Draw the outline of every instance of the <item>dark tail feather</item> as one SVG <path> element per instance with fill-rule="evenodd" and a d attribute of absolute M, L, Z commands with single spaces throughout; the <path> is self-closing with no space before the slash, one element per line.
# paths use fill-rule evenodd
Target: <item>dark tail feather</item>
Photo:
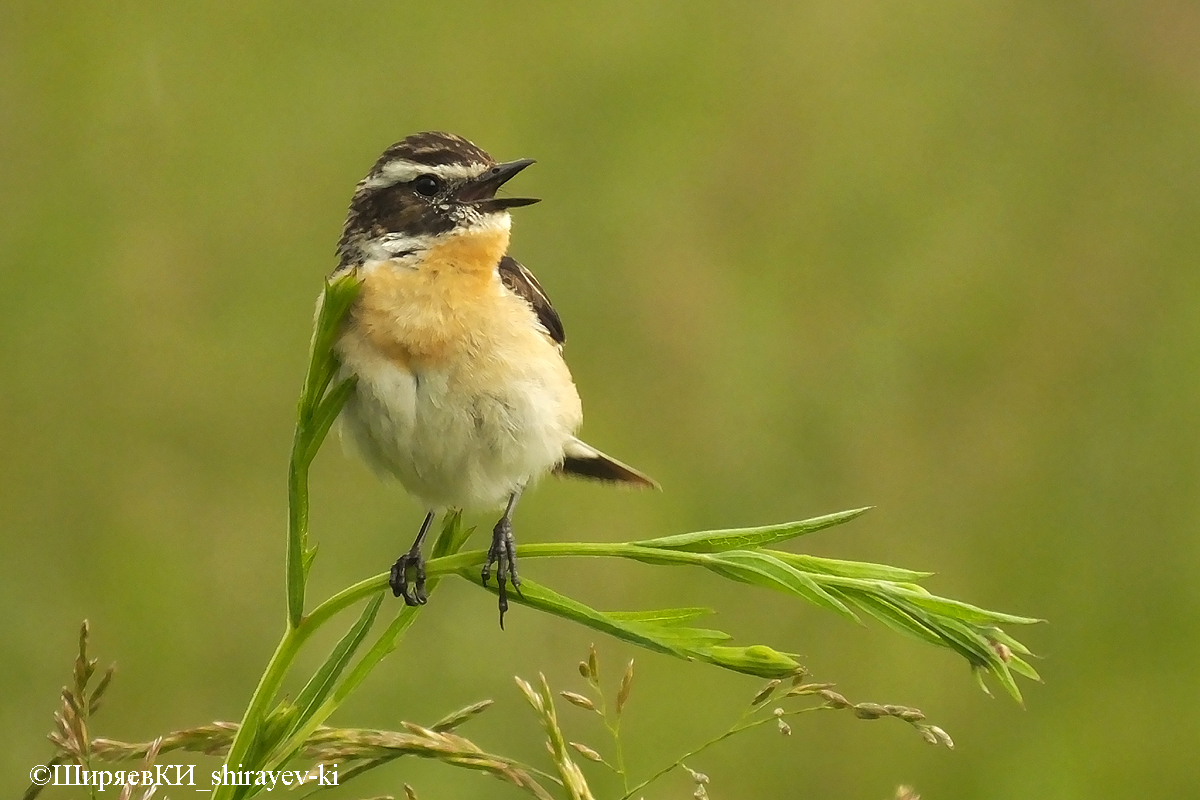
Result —
<path fill-rule="evenodd" d="M 639 471 L 597 450 L 575 438 L 567 447 L 564 461 L 554 470 L 558 474 L 626 485 L 634 487 L 660 489 L 658 483 Z"/>

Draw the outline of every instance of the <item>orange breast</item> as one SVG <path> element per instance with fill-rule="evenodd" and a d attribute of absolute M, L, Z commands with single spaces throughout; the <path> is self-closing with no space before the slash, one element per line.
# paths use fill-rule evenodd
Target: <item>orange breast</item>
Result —
<path fill-rule="evenodd" d="M 376 265 L 364 272 L 361 294 L 350 320 L 355 332 L 391 361 L 406 368 L 436 365 L 470 348 L 472 340 L 490 327 L 496 314 L 506 315 L 506 309 L 496 285 L 495 268 L 508 246 L 508 230 L 487 230 L 482 232 L 469 232 L 450 237 L 430 249 L 418 267 L 412 268 L 386 263 Z"/>

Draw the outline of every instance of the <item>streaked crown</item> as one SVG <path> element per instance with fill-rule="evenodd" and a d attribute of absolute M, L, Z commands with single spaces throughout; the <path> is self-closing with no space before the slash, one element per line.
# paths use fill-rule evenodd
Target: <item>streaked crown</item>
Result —
<path fill-rule="evenodd" d="M 460 229 L 482 224 L 492 215 L 507 214 L 507 209 L 538 202 L 531 198 L 495 198 L 496 192 L 504 183 L 534 161 L 527 159 L 497 164 L 485 151 L 460 136 L 443 132 L 424 132 L 411 135 L 386 149 L 355 190 L 338 247 L 339 271 L 373 259 L 401 258 L 420 253 L 439 238 Z"/>

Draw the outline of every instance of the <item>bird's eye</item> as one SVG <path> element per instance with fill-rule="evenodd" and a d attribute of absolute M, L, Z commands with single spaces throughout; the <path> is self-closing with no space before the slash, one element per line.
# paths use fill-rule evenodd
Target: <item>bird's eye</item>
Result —
<path fill-rule="evenodd" d="M 440 181 L 434 175 L 423 175 L 413 180 L 412 185 L 413 189 L 419 194 L 425 197 L 432 197 L 438 193 L 441 187 Z"/>

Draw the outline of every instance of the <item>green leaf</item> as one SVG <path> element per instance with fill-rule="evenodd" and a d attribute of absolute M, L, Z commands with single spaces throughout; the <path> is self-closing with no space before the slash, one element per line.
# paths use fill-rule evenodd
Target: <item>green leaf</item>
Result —
<path fill-rule="evenodd" d="M 933 629 L 891 604 L 875 596 L 858 594 L 847 594 L 848 598 L 858 607 L 891 629 L 924 642 L 943 647 L 949 646 Z"/>
<path fill-rule="evenodd" d="M 443 519 L 442 528 L 431 550 L 430 560 L 457 553 L 474 532 L 476 527 L 463 527 L 462 522 L 462 511 L 454 510 L 445 514 Z"/>
<path fill-rule="evenodd" d="M 364 640 L 375 620 L 385 594 L 381 592 L 373 596 L 365 605 L 358 619 L 331 651 L 323 664 L 302 689 L 296 700 L 295 704 L 300 710 L 299 716 L 289 730 L 289 734 L 308 721 L 314 711 L 325 701 L 337 680 Z"/>
<path fill-rule="evenodd" d="M 593 609 L 577 601 L 559 594 L 548 588 L 535 583 L 527 578 L 523 578 L 520 589 L 520 595 L 509 593 L 509 600 L 548 613 L 565 618 L 631 643 L 659 652 L 687 659 L 687 654 L 674 645 L 652 635 L 646 635 L 643 626 L 623 621 Z M 461 572 L 460 576 L 473 585 L 480 585 L 477 575 L 471 570 Z M 495 593 L 494 585 L 490 584 L 485 588 Z"/>
<path fill-rule="evenodd" d="M 665 625 L 671 625 L 678 624 L 715 613 L 713 609 L 702 607 L 679 608 L 645 611 L 626 611 L 620 612 L 614 611 L 604 612 L 609 616 L 615 619 L 631 622 L 655 622 Z"/>
<path fill-rule="evenodd" d="M 1042 679 L 1038 672 L 1026 661 L 1018 656 L 1012 655 L 1009 659 L 1008 664 L 1013 671 L 1029 679 L 1042 682 Z"/>
<path fill-rule="evenodd" d="M 355 272 L 346 272 L 327 281 L 319 302 L 310 349 L 310 360 L 300 404 L 302 418 L 307 418 L 319 402 L 335 372 L 336 360 L 332 353 L 332 346 L 346 314 L 358 295 L 361 283 Z"/>
<path fill-rule="evenodd" d="M 1019 641 L 1001 629 L 993 626 L 983 629 L 985 635 L 1006 646 L 1015 653 L 1022 655 L 1032 655 L 1031 651 Z"/>
<path fill-rule="evenodd" d="M 729 636 L 721 632 L 680 627 L 673 622 L 678 616 L 666 615 L 671 622 L 664 624 L 654 621 L 651 616 L 661 612 L 649 612 L 643 620 L 629 620 L 626 612 L 605 614 L 525 578 L 521 580 L 521 595 L 509 594 L 510 601 L 570 620 L 647 649 L 687 660 L 700 660 L 735 671 L 761 677 L 775 678 L 796 674 L 800 667 L 793 657 L 762 645 L 739 647 L 719 645 L 715 642 L 728 640 Z M 463 570 L 458 574 L 473 585 L 480 586 L 473 571 Z M 487 586 L 488 590 L 495 593 L 495 586 Z M 697 609 L 685 609 L 691 613 Z"/>
<path fill-rule="evenodd" d="M 702 553 L 715 553 L 737 549 L 748 550 L 784 541 L 846 522 L 868 511 L 870 506 L 817 517 L 806 520 L 760 527 L 696 532 L 638 541 L 631 543 L 643 547 Z"/>
<path fill-rule="evenodd" d="M 765 552 L 737 550 L 723 553 L 715 557 L 708 567 L 715 572 L 740 581 L 792 593 L 817 605 L 836 612 L 858 623 L 858 617 L 846 605 L 819 586 L 811 577 Z"/>
<path fill-rule="evenodd" d="M 350 377 L 340 383 L 327 394 L 318 406 L 304 432 L 306 441 L 301 458 L 306 466 L 311 464 L 324 441 L 332 425 L 336 420 L 357 382 L 356 377 Z"/>
<path fill-rule="evenodd" d="M 696 648 L 729 642 L 733 637 L 729 634 L 719 630 L 671 626 L 658 629 L 655 634 L 664 641 L 672 642 L 681 647 Z"/>
<path fill-rule="evenodd" d="M 769 550 L 771 555 L 800 570 L 856 579 L 887 581 L 901 583 L 910 583 L 930 577 L 935 573 L 910 570 L 873 563 L 830 559 L 781 551 Z"/>
<path fill-rule="evenodd" d="M 1036 624 L 1046 621 L 1040 619 L 1020 616 L 991 611 L 966 603 L 903 587 L 891 586 L 888 591 L 906 598 L 916 605 L 942 615 L 978 625 L 993 623 L 1024 624 Z"/>
<path fill-rule="evenodd" d="M 974 666 L 983 666 L 990 671 L 1001 662 L 989 641 L 970 625 L 961 621 L 939 617 L 926 617 L 928 623 L 932 625 L 946 641 L 949 646 L 965 658 Z M 910 613 L 918 614 L 921 610 L 910 610 Z"/>
<path fill-rule="evenodd" d="M 997 667 L 990 670 L 991 674 L 998 680 L 1008 693 L 1012 699 L 1023 706 L 1023 697 L 1007 664 L 999 662 Z"/>
<path fill-rule="evenodd" d="M 303 555 L 303 564 L 305 580 L 307 581 L 308 576 L 310 575 L 312 566 L 315 561 L 319 547 L 319 545 L 314 545 L 313 547 L 307 548 Z"/>
<path fill-rule="evenodd" d="M 286 588 L 289 624 L 293 629 L 299 626 L 303 618 L 308 567 L 311 563 L 311 552 L 308 548 L 308 469 L 327 433 L 354 385 L 352 380 L 345 381 L 326 396 L 325 392 L 336 370 L 336 359 L 332 351 L 332 346 L 343 319 L 358 293 L 360 282 L 354 273 L 347 273 L 327 281 L 318 306 L 318 312 L 310 347 L 310 360 L 299 402 L 289 469 L 289 516 L 286 558 Z"/>

